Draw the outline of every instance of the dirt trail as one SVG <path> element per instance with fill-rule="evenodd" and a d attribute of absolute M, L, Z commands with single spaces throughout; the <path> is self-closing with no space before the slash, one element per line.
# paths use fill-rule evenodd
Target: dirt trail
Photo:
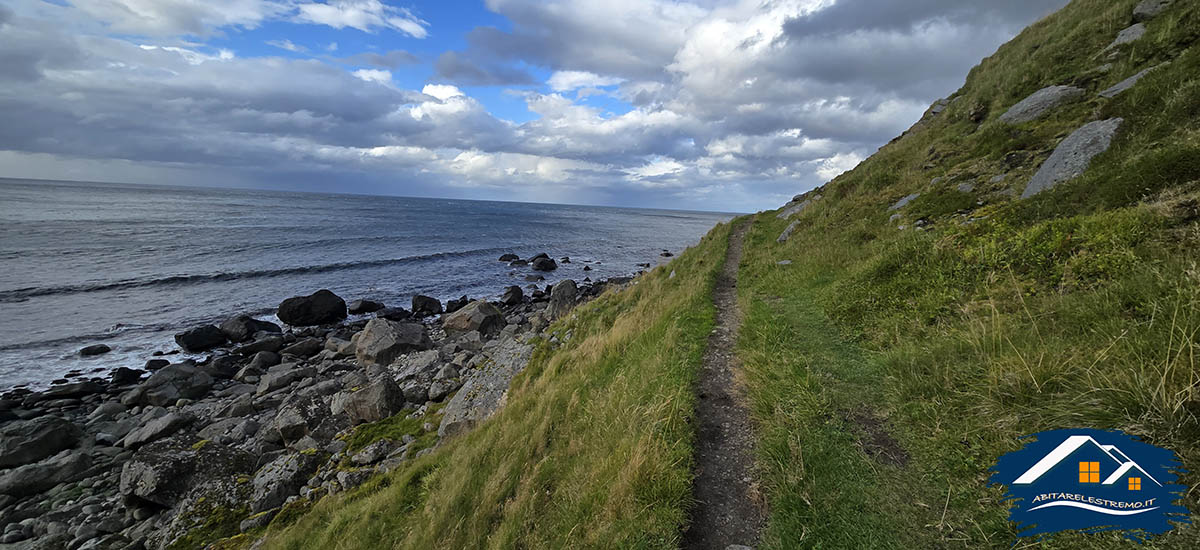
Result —
<path fill-rule="evenodd" d="M 698 385 L 697 415 L 696 472 L 694 495 L 697 501 L 682 546 L 684 550 L 725 550 L 732 545 L 756 546 L 764 519 L 754 474 L 754 440 L 753 426 L 734 377 L 735 360 L 733 351 L 740 325 L 740 314 L 737 303 L 737 273 L 742 254 L 742 246 L 749 223 L 744 221 L 731 231 L 725 265 L 716 282 L 714 300 L 717 310 L 715 330 L 710 334 Z"/>

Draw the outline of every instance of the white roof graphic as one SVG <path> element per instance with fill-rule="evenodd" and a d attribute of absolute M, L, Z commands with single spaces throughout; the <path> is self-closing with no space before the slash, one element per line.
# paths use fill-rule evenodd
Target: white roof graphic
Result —
<path fill-rule="evenodd" d="M 1114 445 L 1101 445 L 1090 436 L 1078 435 L 1069 437 L 1062 443 L 1014 481 L 1013 484 L 1031 484 L 1047 472 L 1085 445 L 1090 444 L 1099 449 L 1119 467 L 1115 472 L 1103 481 L 1101 485 L 1111 485 L 1118 481 L 1131 470 L 1135 469 L 1158 485 L 1163 485 Z"/>

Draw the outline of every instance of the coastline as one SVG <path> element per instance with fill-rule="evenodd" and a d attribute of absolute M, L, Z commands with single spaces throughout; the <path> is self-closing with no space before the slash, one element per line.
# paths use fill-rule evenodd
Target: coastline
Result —
<path fill-rule="evenodd" d="M 60 379 L 42 392 L 19 386 L 0 393 L 0 494 L 0 524 L 23 526 L 4 535 L 3 542 L 38 541 L 33 548 L 76 547 L 94 540 L 103 548 L 139 543 L 148 548 L 165 548 L 201 531 L 219 502 L 223 511 L 242 515 L 237 527 L 243 532 L 264 526 L 291 502 L 349 490 L 371 477 L 431 451 L 441 439 L 465 432 L 501 407 L 510 380 L 524 368 L 538 340 L 557 345 L 560 336 L 543 334 L 551 322 L 608 290 L 635 284 L 637 275 L 578 282 L 568 278 L 543 288 L 536 284 L 559 265 L 542 253 L 528 260 L 503 256 L 514 267 L 529 269 L 527 286 L 510 285 L 495 299 L 441 301 L 418 294 L 408 309 L 362 299 L 349 302 L 327 290 L 283 301 L 271 321 L 236 312 L 219 325 L 193 326 L 176 334 L 177 349 L 150 355 L 143 370 L 119 366 L 104 378 L 83 373 Z M 102 355 L 109 346 L 91 345 L 80 351 Z M 246 482 L 232 485 L 218 481 L 233 478 Z"/>

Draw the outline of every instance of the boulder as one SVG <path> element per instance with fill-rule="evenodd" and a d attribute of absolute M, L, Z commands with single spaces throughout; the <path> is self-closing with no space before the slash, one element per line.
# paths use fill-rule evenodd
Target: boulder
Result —
<path fill-rule="evenodd" d="M 278 352 L 284 347 L 285 343 L 281 336 L 266 336 L 255 341 L 238 347 L 233 350 L 236 354 L 244 356 L 250 356 L 265 351 L 274 352 Z"/>
<path fill-rule="evenodd" d="M 355 341 L 356 355 L 359 362 L 365 366 L 373 365 L 384 366 L 390 365 L 400 355 L 410 352 L 431 349 L 433 344 L 424 326 L 417 323 L 403 323 L 377 318 L 368 322 L 364 330 L 359 333 Z"/>
<path fill-rule="evenodd" d="M 42 493 L 60 484 L 78 481 L 85 476 L 92 465 L 91 457 L 86 453 L 73 450 L 65 450 L 52 457 L 34 463 L 7 470 L 0 474 L 0 495 L 7 495 L 18 499 Z"/>
<path fill-rule="evenodd" d="M 189 415 L 180 413 L 170 413 L 151 420 L 141 427 L 129 433 L 119 445 L 129 449 L 136 449 L 144 445 L 171 435 L 180 429 L 191 424 L 195 419 Z"/>
<path fill-rule="evenodd" d="M 277 333 L 281 332 L 281 328 L 273 323 L 255 319 L 249 315 L 245 314 L 239 314 L 221 323 L 219 326 L 220 331 L 232 342 L 238 343 L 250 340 L 257 332 L 272 332 Z"/>
<path fill-rule="evenodd" d="M 366 446 L 360 451 L 352 456 L 350 460 L 354 464 L 360 466 L 364 466 L 376 463 L 382 460 L 400 447 L 400 445 L 394 441 L 387 439 L 381 439 Z"/>
<path fill-rule="evenodd" d="M 493 334 L 504 328 L 506 322 L 503 313 L 493 305 L 484 300 L 477 300 L 454 312 L 444 315 L 442 319 L 443 328 L 448 335 L 455 336 L 478 330 L 481 334 Z"/>
<path fill-rule="evenodd" d="M 101 355 L 112 351 L 110 346 L 103 344 L 96 344 L 94 345 L 87 346 L 79 350 L 79 355 L 85 357 Z"/>
<path fill-rule="evenodd" d="M 261 372 L 264 372 L 271 367 L 280 364 L 281 358 L 279 354 L 269 351 L 261 351 L 253 355 L 246 368 Z"/>
<path fill-rule="evenodd" d="M 1147 29 L 1144 23 L 1139 22 L 1121 31 L 1113 42 L 1106 49 L 1106 51 L 1127 44 L 1140 40 L 1146 34 Z"/>
<path fill-rule="evenodd" d="M 434 298 L 422 295 L 417 295 L 412 298 L 412 314 L 417 317 L 427 317 L 433 315 L 443 313 L 443 308 L 441 302 Z"/>
<path fill-rule="evenodd" d="M 544 258 L 538 258 L 532 261 L 532 269 L 539 271 L 555 271 L 558 267 L 556 263 L 553 259 L 542 257 Z"/>
<path fill-rule="evenodd" d="M 405 400 L 402 390 L 391 378 L 384 376 L 375 380 L 365 387 L 355 392 L 346 395 L 342 401 L 342 408 L 353 424 L 357 424 L 373 422 L 390 417 L 402 410 Z"/>
<path fill-rule="evenodd" d="M 105 388 L 101 384 L 91 381 L 78 382 L 56 385 L 41 393 L 39 401 L 45 401 L 63 399 L 75 399 L 84 397 L 90 395 L 103 392 Z"/>
<path fill-rule="evenodd" d="M 261 376 L 256 392 L 259 395 L 263 395 L 291 385 L 298 381 L 315 376 L 316 372 L 314 368 L 310 367 L 298 368 L 296 364 L 292 363 L 278 365 L 271 367 L 265 375 Z"/>
<path fill-rule="evenodd" d="M 443 410 L 443 419 L 438 430 L 439 436 L 446 437 L 465 431 L 478 422 L 485 420 L 497 411 L 503 405 L 511 380 L 526 367 L 532 354 L 533 347 L 510 338 L 502 338 L 491 345 L 485 353 L 489 368 L 474 369 L 462 387 L 448 403 Z"/>
<path fill-rule="evenodd" d="M 252 473 L 257 459 L 247 452 L 231 448 L 215 442 L 201 440 L 193 436 L 180 436 L 152 443 L 143 447 L 123 466 L 120 477 L 120 493 L 128 498 L 164 507 L 173 507 L 193 488 L 214 480 Z"/>
<path fill-rule="evenodd" d="M 786 229 L 781 233 L 777 239 L 777 243 L 782 243 L 786 242 L 799 226 L 802 220 L 797 220 L 790 223 Z M 892 217 L 899 216 L 901 215 L 897 214 Z"/>
<path fill-rule="evenodd" d="M 213 378 L 207 373 L 193 365 L 184 363 L 171 365 L 157 371 L 138 387 L 141 392 L 141 401 L 148 404 L 159 406 L 172 405 L 180 399 L 198 399 L 204 396 L 211 388 L 213 384 Z"/>
<path fill-rule="evenodd" d="M 170 365 L 170 361 L 163 359 L 149 359 L 144 365 L 144 370 L 149 371 L 155 371 Z"/>
<path fill-rule="evenodd" d="M 1144 0 L 1135 7 L 1133 14 L 1133 20 L 1138 23 L 1149 21 L 1158 16 L 1170 6 L 1172 0 Z"/>
<path fill-rule="evenodd" d="M 1132 88 L 1140 80 L 1153 71 L 1168 64 L 1167 62 L 1153 67 L 1145 69 L 1107 89 L 1099 93 L 1099 96 L 1106 98 L 1112 98 Z"/>
<path fill-rule="evenodd" d="M 145 371 L 123 367 L 119 367 L 110 373 L 110 383 L 115 386 L 125 386 L 138 383 Z"/>
<path fill-rule="evenodd" d="M 184 350 L 188 352 L 195 353 L 205 351 L 223 344 L 228 340 L 225 335 L 218 327 L 211 325 L 205 325 L 190 329 L 184 332 L 176 334 L 174 338 L 177 344 Z"/>
<path fill-rule="evenodd" d="M 461 309 L 467 305 L 471 301 L 464 295 L 458 299 L 448 300 L 445 307 L 445 313 L 452 313 Z"/>
<path fill-rule="evenodd" d="M 1108 150 L 1114 137 L 1124 121 L 1121 117 L 1093 122 L 1082 127 L 1063 140 L 1034 176 L 1020 198 L 1028 198 L 1077 177 L 1085 172 L 1094 157 Z"/>
<path fill-rule="evenodd" d="M 282 354 L 305 358 L 311 357 L 324 349 L 324 343 L 319 339 L 310 337 L 300 340 L 293 344 L 286 347 L 281 350 Z"/>
<path fill-rule="evenodd" d="M 321 398 L 314 396 L 296 398 L 281 406 L 273 421 L 273 426 L 285 443 L 290 444 L 300 440 L 314 431 L 329 413 L 329 408 Z"/>
<path fill-rule="evenodd" d="M 241 362 L 242 358 L 234 355 L 220 355 L 212 358 L 207 364 L 202 366 L 202 370 L 217 379 L 232 379 L 241 367 Z"/>
<path fill-rule="evenodd" d="M 538 259 L 548 259 L 550 258 L 548 254 L 543 252 L 544 253 L 539 253 L 529 258 L 530 259 L 527 260 L 531 262 Z"/>
<path fill-rule="evenodd" d="M 888 208 L 888 211 L 895 211 L 900 209 L 904 207 L 920 196 L 919 192 L 903 197 L 899 201 Z"/>
<path fill-rule="evenodd" d="M 799 214 L 811 206 L 817 201 L 821 199 L 821 195 L 817 195 L 812 198 L 798 202 L 794 201 L 785 206 L 783 210 L 777 215 L 777 219 L 787 219 Z"/>
<path fill-rule="evenodd" d="M 412 318 L 412 313 L 401 307 L 391 307 L 389 308 L 385 308 L 376 312 L 374 317 L 396 321 L 402 321 Z"/>
<path fill-rule="evenodd" d="M 354 300 L 348 306 L 348 312 L 351 314 L 361 314 L 372 313 L 385 308 L 384 304 L 370 300 Z"/>
<path fill-rule="evenodd" d="M 998 118 L 1000 122 L 1008 124 L 1019 124 L 1035 120 L 1044 116 L 1056 107 L 1075 100 L 1083 96 L 1085 92 L 1083 89 L 1070 86 L 1050 86 L 1036 92 L 1013 106 Z"/>
<path fill-rule="evenodd" d="M 500 262 L 509 262 L 514 261 L 520 259 L 518 255 L 511 253 L 507 253 L 500 256 L 499 259 Z"/>
<path fill-rule="evenodd" d="M 260 513 L 283 505 L 289 497 L 295 495 L 317 471 L 324 458 L 317 453 L 302 453 L 284 454 L 261 468 L 251 481 L 252 489 L 250 504 L 252 513 Z"/>
<path fill-rule="evenodd" d="M 523 291 L 520 286 L 513 285 L 506 288 L 505 292 L 501 298 L 501 302 L 509 306 L 520 304 L 523 299 Z"/>
<path fill-rule="evenodd" d="M 293 326 L 310 326 L 334 323 L 344 320 L 347 316 L 347 309 L 345 301 L 329 290 L 322 289 L 309 296 L 298 296 L 286 299 L 279 306 L 277 315 L 281 321 Z"/>
<path fill-rule="evenodd" d="M 0 432 L 0 469 L 18 466 L 35 462 L 54 455 L 63 450 L 77 446 L 83 438 L 83 431 L 74 424 L 56 416 L 43 416 L 30 420 L 21 420 L 7 423 Z"/>
<path fill-rule="evenodd" d="M 563 316 L 574 307 L 578 294 L 578 288 L 573 280 L 567 279 L 556 284 L 552 287 L 550 300 L 548 311 L 552 319 L 556 319 Z"/>

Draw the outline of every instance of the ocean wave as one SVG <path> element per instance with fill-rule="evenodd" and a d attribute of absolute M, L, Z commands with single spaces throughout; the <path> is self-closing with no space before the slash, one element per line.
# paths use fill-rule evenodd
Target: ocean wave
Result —
<path fill-rule="evenodd" d="M 179 275 L 145 279 L 135 279 L 89 284 L 55 286 L 51 287 L 32 287 L 0 291 L 0 303 L 17 303 L 36 297 L 76 294 L 104 291 L 166 286 L 173 286 L 250 279 L 278 277 L 292 275 L 329 272 L 380 267 L 447 258 L 451 258 L 508 251 L 510 247 L 494 247 L 462 251 L 437 253 L 379 260 L 369 260 L 262 270 L 254 270 L 226 273 Z"/>

